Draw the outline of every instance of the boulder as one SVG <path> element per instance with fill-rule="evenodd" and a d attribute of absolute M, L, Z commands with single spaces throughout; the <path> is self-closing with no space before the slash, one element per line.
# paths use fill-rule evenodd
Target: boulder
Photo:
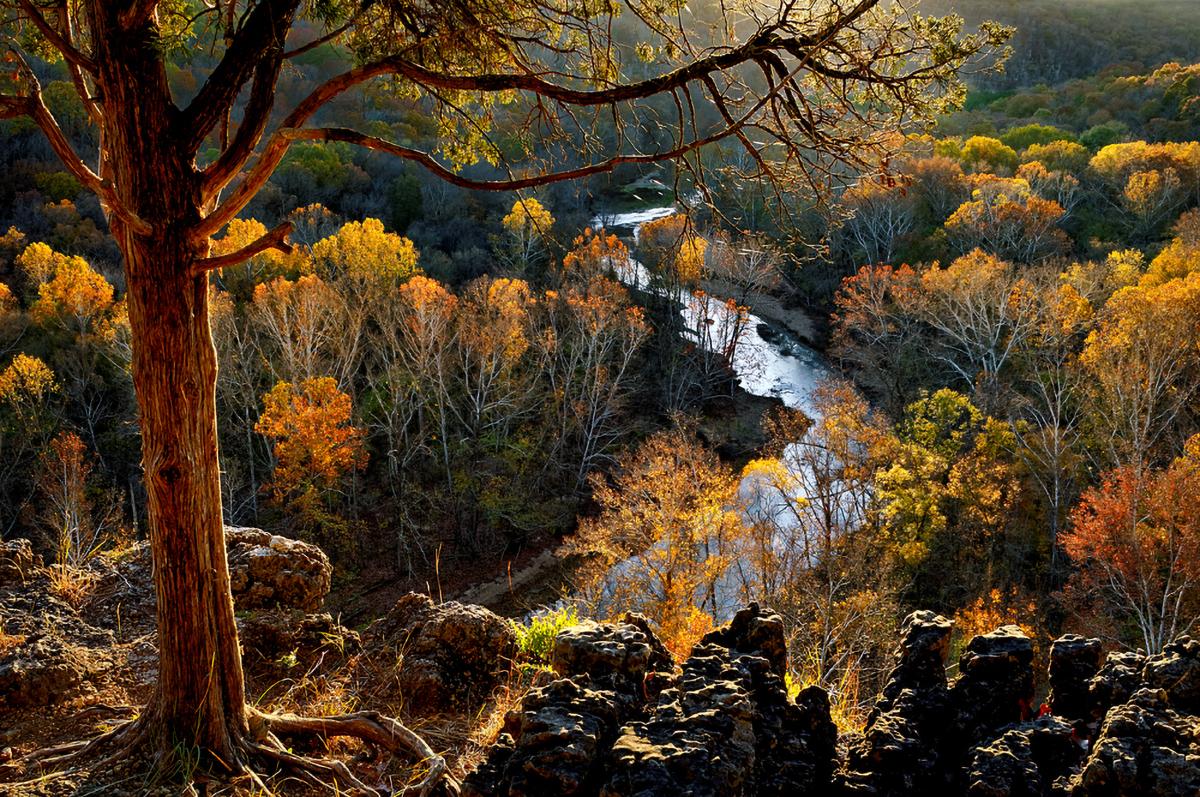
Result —
<path fill-rule="evenodd" d="M 626 681 L 610 676 L 597 682 L 585 674 L 559 679 L 534 690 L 523 699 L 520 709 L 506 715 L 502 733 L 483 763 L 464 779 L 462 797 L 536 797 L 540 795 L 595 795 L 607 774 L 609 753 L 621 724 L 637 710 L 641 703 L 636 693 L 622 688 Z"/>
<path fill-rule="evenodd" d="M 1160 654 L 1147 658 L 1142 667 L 1142 685 L 1147 688 L 1164 690 L 1172 707 L 1178 711 L 1193 715 L 1200 714 L 1200 640 L 1184 636 L 1165 646 Z"/>
<path fill-rule="evenodd" d="M 626 616 L 624 623 L 584 623 L 560 632 L 555 648 L 555 670 L 564 677 L 533 690 L 505 720 L 504 732 L 483 763 L 464 779 L 464 796 L 600 795 L 607 797 L 674 795 L 828 795 L 835 763 L 837 735 L 825 692 L 811 687 L 790 701 L 779 666 L 786 656 L 781 619 L 756 605 L 738 613 L 733 622 L 702 639 L 677 674 L 670 670 L 670 660 L 644 619 Z"/>
<path fill-rule="evenodd" d="M 399 600 L 388 614 L 371 625 L 364 634 L 363 644 L 377 660 L 396 662 L 392 676 L 408 711 L 420 714 L 431 714 L 469 705 L 487 697 L 498 684 L 517 653 L 517 639 L 512 624 L 484 607 L 454 602 L 435 604 L 426 594 L 410 593 Z"/>
<path fill-rule="evenodd" d="M 1008 729 L 989 742 L 977 746 L 971 751 L 963 779 L 968 797 L 1055 797 L 1068 794 L 1071 776 L 1079 769 L 1082 752 L 1071 723 L 1059 717 L 1046 716 Z"/>
<path fill-rule="evenodd" d="M 1032 640 L 1016 625 L 1007 625 L 988 633 L 974 637 L 968 644 L 959 661 L 959 677 L 952 687 L 950 696 L 956 715 L 950 747 L 969 746 L 991 738 L 1002 728 L 1029 718 L 1032 713 L 1034 689 Z"/>
<path fill-rule="evenodd" d="M 1193 797 L 1200 793 L 1200 718 L 1178 711 L 1172 707 L 1168 693 L 1163 690 L 1139 689 L 1126 702 L 1113 708 L 1108 712 L 1082 771 L 1071 792 L 1072 797 Z"/>
<path fill-rule="evenodd" d="M 1050 688 L 1048 703 L 1053 713 L 1074 723 L 1086 724 L 1092 720 L 1089 693 L 1089 683 L 1100 669 L 1103 655 L 1101 641 L 1069 633 L 1051 644 L 1048 677 Z"/>
<path fill-rule="evenodd" d="M 1135 650 L 1109 653 L 1103 665 L 1088 684 L 1088 694 L 1092 721 L 1099 724 L 1113 706 L 1126 702 L 1141 685 L 1141 671 L 1145 661 L 1145 655 Z"/>
<path fill-rule="evenodd" d="M 96 676 L 101 669 L 89 649 L 66 641 L 56 636 L 41 636 L 28 638 L 7 651 L 0 659 L 0 706 L 11 708 L 45 706 L 60 702 L 71 696 L 84 682 Z"/>
<path fill-rule="evenodd" d="M 869 716 L 863 733 L 849 748 L 843 786 L 845 793 L 901 797 L 916 794 L 938 794 L 947 791 L 949 777 L 942 763 L 942 741 L 949 728 L 952 708 L 944 670 L 953 622 L 932 612 L 918 611 L 907 616 L 902 624 L 898 660 Z"/>
<path fill-rule="evenodd" d="M 329 590 L 332 570 L 328 557 L 315 545 L 270 534 L 258 529 L 225 527 L 231 586 L 236 607 L 242 610 L 272 608 L 297 609 L 308 612 L 319 610 Z"/>
<path fill-rule="evenodd" d="M 33 552 L 30 540 L 21 538 L 8 541 L 0 541 L 0 587 L 23 583 L 42 565 L 41 558 Z"/>
<path fill-rule="evenodd" d="M 672 670 L 673 663 L 669 652 L 654 634 L 645 618 L 635 614 L 627 614 L 621 623 L 599 623 L 587 621 L 562 629 L 556 637 L 551 657 L 551 666 L 558 675 L 566 677 L 585 674 L 595 678 L 607 676 L 618 676 L 639 687 L 650 673 L 660 670 Z"/>
<path fill-rule="evenodd" d="M 287 656 L 295 656 L 297 660 L 308 662 L 322 653 L 337 653 L 339 657 L 351 656 L 361 651 L 361 644 L 358 633 L 339 625 L 329 613 L 304 614 L 298 611 L 260 610 L 238 620 L 239 637 L 246 660 L 252 663 L 255 659 L 274 663 Z"/>
<path fill-rule="evenodd" d="M 611 775 L 600 793 L 605 797 L 684 794 L 702 796 L 822 794 L 829 791 L 835 761 L 836 729 L 831 720 L 828 698 L 822 689 L 803 690 L 796 701 L 789 700 L 780 668 L 787 659 L 781 618 L 755 604 L 737 613 L 730 624 L 705 636 L 682 666 L 682 671 L 647 708 L 647 718 L 625 724 L 612 749 Z"/>

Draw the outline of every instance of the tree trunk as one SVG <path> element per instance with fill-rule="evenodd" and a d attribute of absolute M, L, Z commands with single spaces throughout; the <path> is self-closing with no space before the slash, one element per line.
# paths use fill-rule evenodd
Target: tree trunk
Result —
<path fill-rule="evenodd" d="M 105 161 L 100 169 L 129 209 L 153 224 L 153 231 L 142 235 L 114 216 L 112 231 L 124 258 L 129 316 L 134 340 L 132 370 L 140 417 L 148 530 L 157 596 L 159 680 L 145 719 L 153 742 L 168 754 L 180 747 L 234 769 L 241 763 L 236 744 L 246 733 L 245 688 L 230 588 L 223 530 L 215 396 L 217 366 L 208 317 L 208 277 L 193 268 L 209 247 L 190 234 L 201 219 L 201 194 L 196 170 L 177 126 L 179 112 L 171 99 L 156 33 L 150 21 L 139 31 L 122 31 L 117 21 L 119 3 L 88 3 L 104 104 Z"/>
<path fill-rule="evenodd" d="M 154 563 L 159 641 L 159 678 L 151 722 L 159 724 L 163 742 L 199 747 L 231 763 L 231 735 L 245 730 L 244 687 L 224 541 L 218 459 L 215 398 L 216 358 L 209 331 L 207 279 L 202 276 L 187 276 L 195 255 L 177 245 L 133 241 L 125 248 L 130 316 L 135 342 L 133 373 L 141 419 L 144 477 L 147 493 L 148 531 Z"/>

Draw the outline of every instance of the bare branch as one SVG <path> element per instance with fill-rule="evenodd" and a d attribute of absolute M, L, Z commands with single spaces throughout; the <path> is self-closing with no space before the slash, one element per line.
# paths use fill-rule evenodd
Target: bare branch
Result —
<path fill-rule="evenodd" d="M 293 245 L 286 240 L 294 229 L 294 223 L 287 221 L 275 227 L 248 245 L 228 254 L 200 259 L 194 263 L 193 268 L 197 275 L 239 264 L 267 250 L 274 249 L 286 254 L 291 254 L 294 250 Z"/>

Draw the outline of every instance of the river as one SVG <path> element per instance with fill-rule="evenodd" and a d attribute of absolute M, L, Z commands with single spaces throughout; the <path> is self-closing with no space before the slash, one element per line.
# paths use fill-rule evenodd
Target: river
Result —
<path fill-rule="evenodd" d="M 740 331 L 731 364 L 743 389 L 754 395 L 778 398 L 786 406 L 801 410 L 816 422 L 820 420 L 810 398 L 814 389 L 832 373 L 822 354 L 803 343 L 787 329 L 772 321 L 752 314 Z M 636 246 L 641 225 L 681 211 L 672 205 L 621 213 L 601 213 L 592 220 L 592 226 L 632 238 Z M 754 480 L 763 476 L 748 476 L 739 487 L 740 498 L 747 511 L 760 517 L 773 516 L 778 522 L 789 516 L 784 497 L 774 490 L 764 488 Z M 707 338 L 698 332 L 706 326 L 720 328 L 731 323 L 731 312 L 722 301 L 701 302 L 693 300 L 680 309 L 687 333 L 702 344 Z M 714 585 L 714 589 L 707 597 L 698 595 L 696 599 L 709 601 L 718 622 L 726 621 L 741 604 L 736 560 Z M 634 258 L 630 267 L 617 277 L 640 290 L 654 290 L 648 270 Z M 619 576 L 637 567 L 644 553 L 615 564 L 609 572 L 604 591 L 616 584 Z M 794 471 L 796 498 L 816 487 L 811 473 Z M 778 528 L 786 534 L 787 522 L 781 522 Z M 775 545 L 786 545 L 788 541 L 777 539 Z"/>
<path fill-rule="evenodd" d="M 771 321 L 751 314 L 738 339 L 732 364 L 743 389 L 754 395 L 779 398 L 787 407 L 797 408 L 813 416 L 813 408 L 808 398 L 818 383 L 830 375 L 830 369 L 821 354 L 803 343 L 790 331 Z M 641 225 L 681 212 L 677 206 L 671 205 L 620 213 L 601 213 L 592 220 L 592 225 L 618 235 L 627 234 L 636 242 Z M 694 302 L 681 310 L 687 328 L 699 341 L 705 339 L 696 332 L 705 324 L 723 327 L 729 324 L 728 312 L 723 302 L 709 302 L 703 305 Z M 640 289 L 649 288 L 649 276 L 645 268 L 634 259 L 630 273 L 619 275 L 624 281 Z"/>

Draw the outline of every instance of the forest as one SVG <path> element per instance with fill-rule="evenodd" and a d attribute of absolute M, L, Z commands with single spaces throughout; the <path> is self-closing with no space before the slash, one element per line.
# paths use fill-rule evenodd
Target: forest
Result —
<path fill-rule="evenodd" d="M 514 717 L 541 699 L 575 628 L 634 622 L 680 675 L 750 607 L 770 607 L 786 648 L 780 689 L 798 705 L 818 688 L 838 738 L 869 739 L 896 681 L 895 648 L 923 609 L 949 620 L 942 657 L 964 684 L 975 640 L 1001 626 L 1028 638 L 1034 668 L 1025 720 L 1054 686 L 1041 674 L 1066 633 L 1096 639 L 1096 656 L 1187 656 L 1200 695 L 1200 622 L 1200 4 L 1179 0 L 949 0 L 786 3 L 454 3 L 444 9 L 400 0 L 0 0 L 0 546 L 0 694 L 0 790 L 20 794 L 149 793 L 142 779 L 87 792 L 114 762 L 150 762 L 154 777 L 201 794 L 356 793 L 469 794 L 666 794 L 693 787 L 598 786 L 596 764 L 580 785 L 490 787 L 493 746 L 522 745 Z M 422 632 L 394 625 L 415 591 L 436 606 L 483 603 L 495 619 L 486 641 L 440 634 L 504 659 L 486 694 L 427 713 L 404 669 Z M 247 588 L 230 536 L 265 530 L 261 557 L 295 546 L 324 567 L 320 598 L 286 620 L 255 620 Z M 41 717 L 59 697 L 16 698 L 37 654 L 54 665 L 101 656 L 87 693 Z M 855 743 L 841 742 L 829 795 L 930 793 L 931 785 L 855 791 Z M 258 656 L 263 626 L 304 625 L 323 601 L 326 620 L 312 653 L 298 635 Z M 1176 793 L 1137 786 L 987 792 L 957 781 L 948 794 L 1184 794 L 1195 774 Z M 360 746 L 428 763 L 428 775 L 394 775 Z M 1195 769 L 1200 719 L 1196 719 L 1177 733 Z M 112 704 L 127 710 L 80 725 L 77 713 Z M 793 793 L 728 784 L 695 794 Z M 1098 745 L 1101 717 L 1070 738 Z M 355 740 L 293 746 L 301 735 Z M 34 651 L 46 627 L 61 647 Z"/>

